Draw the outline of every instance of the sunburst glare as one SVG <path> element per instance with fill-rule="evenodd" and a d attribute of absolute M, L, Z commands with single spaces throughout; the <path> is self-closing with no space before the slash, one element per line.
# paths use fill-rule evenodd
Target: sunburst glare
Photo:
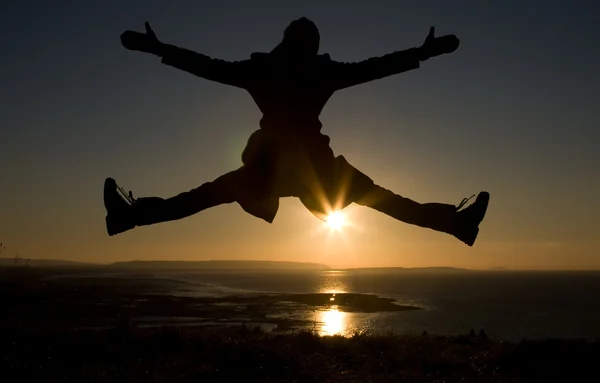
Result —
<path fill-rule="evenodd" d="M 326 219 L 326 223 L 331 230 L 338 231 L 342 230 L 347 224 L 347 220 L 346 216 L 343 212 L 339 211 L 335 211 L 328 215 Z"/>

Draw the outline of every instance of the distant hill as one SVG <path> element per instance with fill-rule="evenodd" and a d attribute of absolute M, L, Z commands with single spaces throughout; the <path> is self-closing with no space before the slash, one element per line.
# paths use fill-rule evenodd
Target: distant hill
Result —
<path fill-rule="evenodd" d="M 357 268 L 345 269 L 351 271 L 369 271 L 374 272 L 383 271 L 387 272 L 391 271 L 408 272 L 453 272 L 470 271 L 472 270 L 462 268 L 448 267 L 417 267 L 413 268 L 397 267 L 375 267 L 371 268 Z"/>
<path fill-rule="evenodd" d="M 332 270 L 329 266 L 317 263 L 278 261 L 243 260 L 220 260 L 198 261 L 140 261 L 140 260 L 117 262 L 109 264 L 102 264 L 50 259 L 30 259 L 28 265 L 34 267 L 99 267 L 112 269 L 143 270 L 254 270 L 305 270 L 309 271 Z M 418 267 L 414 268 L 396 267 L 368 267 L 364 268 L 350 268 L 342 270 L 361 272 L 388 272 L 392 271 L 405 272 L 451 272 L 472 271 L 468 269 L 449 267 Z M 0 266 L 15 266 L 14 258 L 0 258 Z M 24 265 L 26 260 L 21 258 L 19 265 Z"/>
<path fill-rule="evenodd" d="M 179 270 L 191 270 L 195 269 L 210 270 L 329 270 L 330 266 L 314 263 L 293 262 L 277 261 L 248 261 L 228 260 L 220 261 L 212 260 L 210 261 L 136 261 L 118 262 L 110 264 L 109 267 L 123 269 L 146 269 Z"/>
<path fill-rule="evenodd" d="M 70 266 L 77 267 L 75 266 L 85 267 L 96 266 L 100 266 L 99 264 L 71 261 L 51 259 L 30 259 L 27 264 L 28 266 L 35 267 L 65 267 Z M 0 258 L 0 266 L 13 266 L 17 265 L 14 260 L 14 258 Z M 18 265 L 22 266 L 26 264 L 27 260 L 26 258 L 21 258 Z"/>

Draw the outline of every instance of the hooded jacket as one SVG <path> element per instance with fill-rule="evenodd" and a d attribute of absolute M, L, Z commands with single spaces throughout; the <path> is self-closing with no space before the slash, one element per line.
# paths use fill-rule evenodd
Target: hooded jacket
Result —
<path fill-rule="evenodd" d="M 294 62 L 276 49 L 269 53 L 255 52 L 246 60 L 232 62 L 214 58 L 182 48 L 171 45 L 164 45 L 162 63 L 190 73 L 205 79 L 244 89 L 249 92 L 263 115 L 260 123 L 261 129 L 293 131 L 300 134 L 320 132 L 322 125 L 318 118 L 328 100 L 336 91 L 414 69 L 420 68 L 419 48 L 412 48 L 353 63 L 343 63 L 331 59 L 329 54 L 316 55 L 306 58 L 300 63 Z"/>

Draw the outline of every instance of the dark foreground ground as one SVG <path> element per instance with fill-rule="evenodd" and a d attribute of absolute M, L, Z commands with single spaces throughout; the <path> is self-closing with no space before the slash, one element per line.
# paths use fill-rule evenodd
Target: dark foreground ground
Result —
<path fill-rule="evenodd" d="M 115 329 L 111 330 L 40 333 L 2 333 L 0 337 L 1 360 L 0 367 L 3 382 L 280 382 L 574 382 L 599 382 L 600 343 L 557 341 L 525 342 L 517 344 L 502 343 L 468 336 L 447 337 L 395 335 L 379 336 L 359 335 L 350 338 L 322 337 L 306 332 L 275 335 L 242 326 L 226 328 L 170 328 L 135 330 Z"/>
<path fill-rule="evenodd" d="M 214 319 L 239 316 L 261 322 L 272 320 L 265 315 L 283 299 L 287 304 L 317 306 L 325 304 L 330 298 L 319 294 L 248 298 L 229 298 L 226 303 L 219 299 L 167 296 L 158 293 L 174 288 L 165 281 L 158 283 L 142 276 L 123 278 L 106 277 L 90 271 L 89 278 L 62 280 L 47 277 L 73 272 L 68 270 L 36 271 L 0 273 L 0 297 L 2 304 L 0 319 L 0 382 L 330 382 L 600 382 L 600 342 L 551 340 L 510 343 L 491 340 L 485 337 L 465 335 L 449 337 L 422 334 L 408 335 L 380 335 L 358 334 L 352 337 L 320 337 L 308 330 L 294 330 L 294 322 L 274 323 L 290 329 L 267 333 L 251 325 L 223 327 Z M 354 311 L 405 310 L 414 308 L 394 305 L 389 301 L 359 294 L 336 297 L 341 308 Z M 134 319 L 144 315 L 193 316 L 197 322 L 209 318 L 213 326 L 142 327 Z"/>

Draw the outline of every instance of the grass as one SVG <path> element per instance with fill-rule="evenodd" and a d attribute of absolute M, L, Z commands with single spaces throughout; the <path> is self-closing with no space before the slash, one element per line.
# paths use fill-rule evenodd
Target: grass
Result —
<path fill-rule="evenodd" d="M 515 343 L 497 342 L 474 336 L 443 337 L 439 336 L 400 334 L 375 335 L 359 334 L 352 337 L 320 337 L 309 331 L 296 331 L 281 335 L 268 334 L 257 328 L 242 326 L 226 328 L 193 328 L 165 327 L 157 329 L 135 329 L 123 322 L 112 330 L 39 333 L 28 331 L 4 333 L 0 337 L 0 347 L 4 355 L 0 361 L 0 369 L 3 373 L 3 382 L 16 381 L 138 382 L 398 382 L 563 382 L 597 381 L 600 376 L 595 366 L 600 357 L 600 342 L 546 340 Z"/>

